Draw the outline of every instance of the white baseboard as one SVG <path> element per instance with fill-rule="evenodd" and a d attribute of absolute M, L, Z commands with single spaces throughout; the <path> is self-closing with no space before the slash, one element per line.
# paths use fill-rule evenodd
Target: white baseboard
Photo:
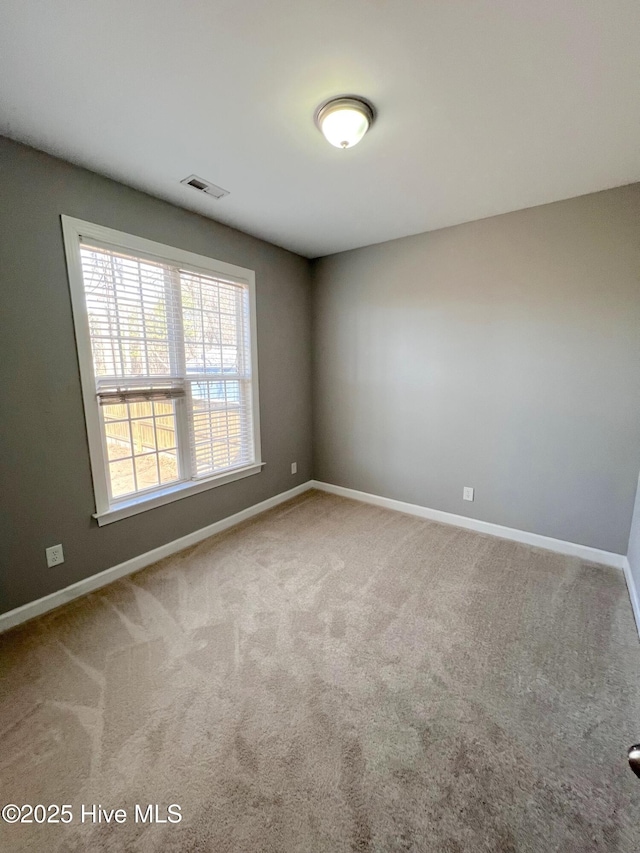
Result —
<path fill-rule="evenodd" d="M 102 587 L 210 537 L 299 495 L 313 487 L 312 480 L 265 500 L 237 513 L 140 555 L 46 596 L 0 615 L 0 633 L 37 616 L 41 615 L 70 601 Z"/>
<path fill-rule="evenodd" d="M 617 568 L 624 571 L 636 623 L 640 635 L 640 601 L 627 558 L 622 555 L 466 517 L 318 481 L 310 481 L 274 496 L 237 513 L 76 583 L 58 591 L 0 615 L 0 633 L 137 571 L 272 508 L 313 488 L 333 494 L 435 521 L 515 541 Z"/>
<path fill-rule="evenodd" d="M 556 552 L 565 555 L 576 556 L 583 559 L 608 566 L 623 569 L 626 556 L 598 549 L 500 525 L 371 494 L 318 481 L 312 481 L 312 487 L 326 492 L 408 514 L 510 540 Z"/>
<path fill-rule="evenodd" d="M 640 601 L 637 588 L 631 571 L 631 567 L 628 558 L 625 556 L 623 567 L 624 572 L 634 617 L 637 630 L 640 638 Z"/>

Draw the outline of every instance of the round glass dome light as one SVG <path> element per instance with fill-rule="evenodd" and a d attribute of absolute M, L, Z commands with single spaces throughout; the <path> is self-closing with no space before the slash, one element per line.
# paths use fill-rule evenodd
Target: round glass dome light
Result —
<path fill-rule="evenodd" d="M 367 132 L 374 118 L 373 107 L 364 99 L 353 97 L 341 97 L 328 101 L 319 107 L 315 116 L 316 125 L 331 144 L 339 148 L 350 148 L 357 144 Z"/>

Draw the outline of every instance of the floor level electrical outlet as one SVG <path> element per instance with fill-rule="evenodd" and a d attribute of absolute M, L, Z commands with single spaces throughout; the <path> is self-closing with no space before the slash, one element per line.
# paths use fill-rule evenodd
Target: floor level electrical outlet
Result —
<path fill-rule="evenodd" d="M 46 548 L 47 567 L 54 567 L 64 562 L 63 546 L 60 544 Z"/>
<path fill-rule="evenodd" d="M 291 474 L 296 474 L 297 472 L 297 462 L 293 462 L 292 464 L 291 462 Z"/>
<path fill-rule="evenodd" d="M 463 487 L 463 499 L 467 501 L 474 501 L 474 487 Z"/>

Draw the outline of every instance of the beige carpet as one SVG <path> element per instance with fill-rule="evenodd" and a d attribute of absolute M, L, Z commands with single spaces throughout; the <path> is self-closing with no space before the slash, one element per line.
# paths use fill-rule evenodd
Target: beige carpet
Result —
<path fill-rule="evenodd" d="M 213 851 L 301 851 L 436 851 L 440 853 L 530 851 L 539 852 L 640 851 L 640 784 L 626 764 L 626 747 L 640 739 L 640 652 L 622 572 L 312 491 L 257 519 L 0 637 L 0 803 L 72 804 L 72 825 L 0 825 L 1 851 L 132 851 Z M 135 824 L 135 806 L 181 804 L 183 819 L 179 824 Z M 93 804 L 127 809 L 128 821 L 121 825 L 80 823 L 80 807 Z"/>

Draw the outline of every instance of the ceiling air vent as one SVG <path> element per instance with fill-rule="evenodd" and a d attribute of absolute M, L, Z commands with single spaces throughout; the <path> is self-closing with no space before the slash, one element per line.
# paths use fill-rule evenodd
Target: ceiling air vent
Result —
<path fill-rule="evenodd" d="M 190 175 L 190 176 L 180 181 L 180 183 L 191 187 L 201 192 L 207 193 L 218 199 L 219 199 L 229 194 L 229 191 L 222 188 L 195 175 Z"/>

